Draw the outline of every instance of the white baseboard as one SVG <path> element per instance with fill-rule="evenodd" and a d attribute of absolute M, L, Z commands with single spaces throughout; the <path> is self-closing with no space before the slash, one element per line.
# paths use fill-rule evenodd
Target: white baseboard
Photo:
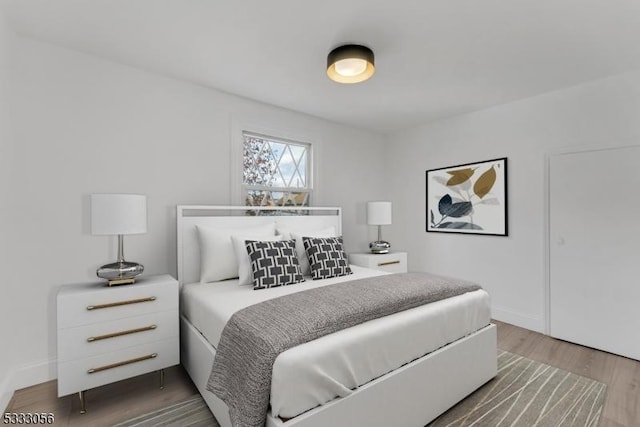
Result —
<path fill-rule="evenodd" d="M 500 321 L 518 326 L 523 328 L 542 333 L 544 334 L 545 328 L 544 322 L 542 318 L 532 316 L 528 314 L 524 314 L 500 307 L 492 306 L 492 318 Z"/>
<path fill-rule="evenodd" d="M 53 360 L 45 360 L 26 365 L 21 366 L 9 371 L 4 381 L 0 385 L 0 407 L 4 411 L 9 403 L 15 391 L 20 389 L 49 381 L 57 378 L 57 362 L 54 358 Z"/>
<path fill-rule="evenodd" d="M 19 367 L 14 371 L 13 380 L 13 388 L 16 390 L 38 384 L 52 380 L 57 378 L 57 359 L 45 360 L 26 365 Z"/>

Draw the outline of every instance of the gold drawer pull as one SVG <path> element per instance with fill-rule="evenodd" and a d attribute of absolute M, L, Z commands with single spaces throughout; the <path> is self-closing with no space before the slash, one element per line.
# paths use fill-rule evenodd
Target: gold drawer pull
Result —
<path fill-rule="evenodd" d="M 122 301 L 111 303 L 87 306 L 86 310 L 94 310 L 114 307 L 132 304 L 155 301 L 157 299 L 154 295 L 152 297 L 137 299 Z"/>
<path fill-rule="evenodd" d="M 378 263 L 378 266 L 385 266 L 389 265 L 400 264 L 400 260 L 396 260 L 392 261 L 382 262 Z"/>
<path fill-rule="evenodd" d="M 153 353 L 148 355 L 116 363 L 109 365 L 101 366 L 103 367 L 92 368 L 88 370 L 88 374 L 92 374 L 98 372 L 107 370 L 138 362 L 139 362 L 155 358 L 157 357 L 157 353 Z"/>
<path fill-rule="evenodd" d="M 88 342 L 93 342 L 101 340 L 113 338 L 130 334 L 147 331 L 156 329 L 158 325 L 150 325 L 150 326 L 132 329 L 98 336 L 86 338 Z"/>

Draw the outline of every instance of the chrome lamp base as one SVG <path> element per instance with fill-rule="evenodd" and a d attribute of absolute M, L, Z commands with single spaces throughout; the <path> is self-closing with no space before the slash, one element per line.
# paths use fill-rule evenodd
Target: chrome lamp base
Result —
<path fill-rule="evenodd" d="M 107 264 L 100 267 L 96 272 L 98 277 L 107 280 L 109 286 L 127 284 L 131 284 L 135 282 L 135 278 L 143 273 L 144 267 L 140 264 L 124 260 L 123 241 L 123 236 L 118 234 L 118 261 L 113 263 Z"/>
<path fill-rule="evenodd" d="M 390 249 L 390 245 L 388 242 L 379 240 L 378 241 L 370 242 L 369 247 L 372 253 L 377 254 L 384 254 L 389 253 Z"/>
<path fill-rule="evenodd" d="M 96 272 L 97 276 L 108 281 L 109 286 L 124 284 L 130 284 L 135 282 L 135 278 L 143 272 L 144 268 L 142 265 L 134 262 L 122 261 L 112 263 L 101 266 Z"/>

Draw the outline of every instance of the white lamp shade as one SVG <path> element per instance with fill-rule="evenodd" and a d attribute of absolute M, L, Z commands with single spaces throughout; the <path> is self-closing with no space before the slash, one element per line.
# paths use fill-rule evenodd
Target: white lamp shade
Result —
<path fill-rule="evenodd" d="M 133 194 L 91 194 L 91 232 L 95 235 L 102 235 L 135 234 L 146 233 L 147 229 L 147 217 L 146 196 Z"/>
<path fill-rule="evenodd" d="M 392 224 L 392 203 L 384 201 L 378 201 L 374 202 L 367 202 L 367 225 L 388 225 Z"/>

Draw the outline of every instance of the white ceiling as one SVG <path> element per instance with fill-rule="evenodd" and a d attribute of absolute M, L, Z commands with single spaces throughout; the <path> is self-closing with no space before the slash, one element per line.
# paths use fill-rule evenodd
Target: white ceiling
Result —
<path fill-rule="evenodd" d="M 183 0 L 0 0 L 8 21 L 18 33 L 224 91 L 366 129 L 388 132 L 430 121 L 520 99 L 640 67 L 640 0 L 631 0 Z M 377 72 L 370 81 L 356 85 L 341 85 L 326 79 L 326 55 L 332 48 L 345 43 L 365 44 L 375 50 Z"/>

